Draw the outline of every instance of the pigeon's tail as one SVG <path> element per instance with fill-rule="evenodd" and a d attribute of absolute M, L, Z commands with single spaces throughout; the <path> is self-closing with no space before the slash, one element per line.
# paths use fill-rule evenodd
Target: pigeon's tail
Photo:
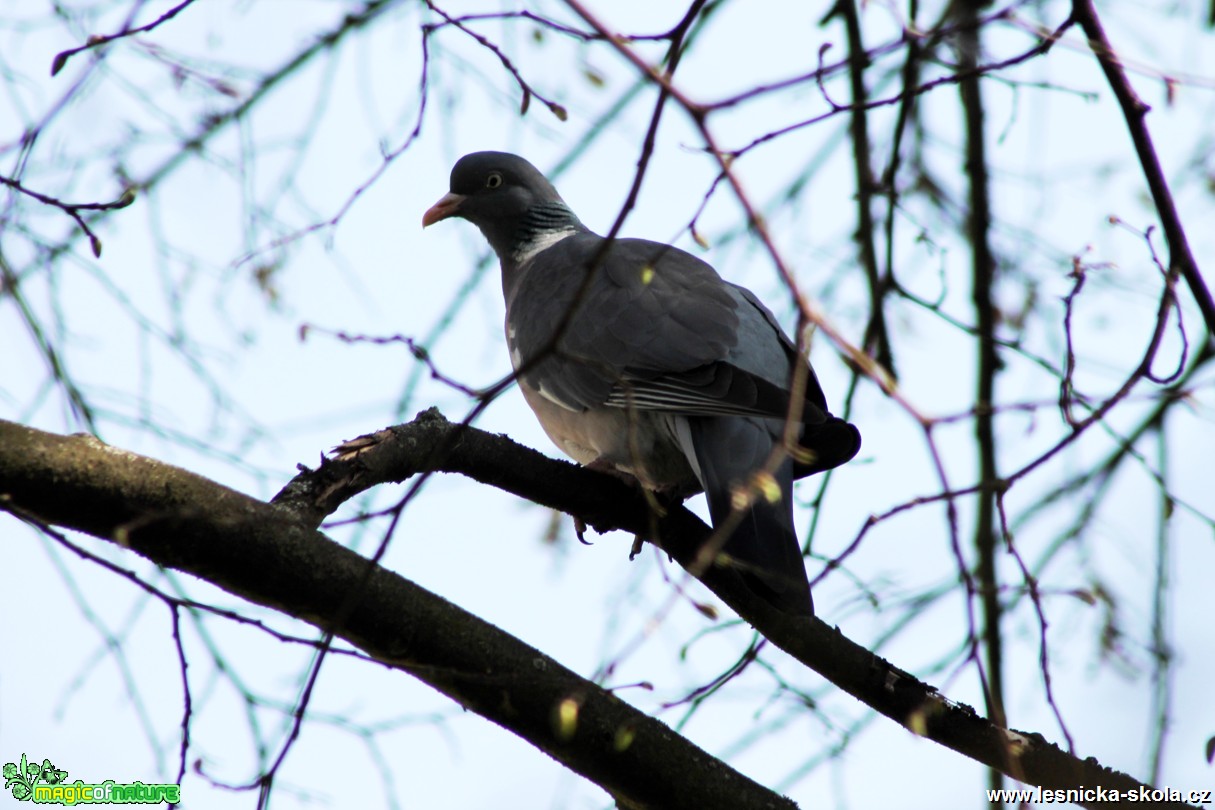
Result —
<path fill-rule="evenodd" d="M 853 425 L 828 413 L 826 420 L 819 424 L 807 424 L 803 426 L 800 441 L 802 449 L 809 452 L 793 466 L 794 477 L 798 479 L 834 468 L 852 459 L 860 449 L 861 439 L 858 429 Z"/>
<path fill-rule="evenodd" d="M 793 524 L 792 499 L 793 464 L 787 457 L 775 472 L 769 488 L 760 487 L 750 507 L 735 515 L 733 490 L 744 483 L 768 461 L 779 435 L 774 436 L 768 420 L 743 417 L 691 417 L 687 419 L 695 459 L 695 467 L 706 493 L 713 524 L 718 527 L 729 521 L 737 521 L 722 549 L 754 592 L 784 612 L 801 615 L 813 615 L 813 606 L 804 562 Z"/>

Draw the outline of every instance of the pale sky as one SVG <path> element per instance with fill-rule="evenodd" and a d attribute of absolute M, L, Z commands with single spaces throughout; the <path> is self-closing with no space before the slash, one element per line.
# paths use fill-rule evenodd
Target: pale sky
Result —
<path fill-rule="evenodd" d="M 266 499 L 334 444 L 437 407 L 455 421 L 473 406 L 466 396 L 427 379 L 401 345 L 344 344 L 323 330 L 426 338 L 459 303 L 431 353 L 444 374 L 478 387 L 509 373 L 496 266 L 475 270 L 488 249 L 474 226 L 455 220 L 421 231 L 421 213 L 446 191 L 450 164 L 474 149 L 514 150 L 549 171 L 594 133 L 584 156 L 554 182 L 588 227 L 606 232 L 625 199 L 655 94 L 646 88 L 598 133 L 597 121 L 632 88 L 637 75 L 611 51 L 548 33 L 535 45 L 530 23 L 477 23 L 539 91 L 569 109 L 564 123 L 535 101 L 521 119 L 519 89 L 494 56 L 453 28 L 431 38 L 431 92 L 419 139 L 378 177 L 381 149 L 399 148 L 417 120 L 421 22 L 438 18 L 406 3 L 274 91 L 240 128 L 229 128 L 148 194 L 96 227 L 105 250 L 96 261 L 81 238 L 54 268 L 31 270 L 21 286 L 64 350 L 68 369 L 102 411 L 101 438 Z M 607 685 L 654 684 L 617 693 L 755 779 L 810 807 L 983 807 L 984 769 L 891 723 L 774 651 L 697 709 L 667 707 L 727 669 L 752 637 L 727 611 L 713 623 L 682 599 L 664 612 L 680 572 L 651 548 L 630 564 L 630 538 L 618 532 L 578 545 L 566 516 L 550 544 L 551 512 L 467 479 L 436 476 L 408 512 L 383 564 L 593 678 L 606 661 L 617 663 Z M 1075 31 L 1046 58 L 985 82 L 999 254 L 1008 262 L 1000 305 L 1013 313 L 1033 286 L 1040 313 L 1003 333 L 1057 366 L 1063 355 L 1061 315 L 1073 255 L 1096 266 L 1074 318 L 1079 387 L 1095 397 L 1113 392 L 1142 352 L 1160 286 L 1141 237 L 1107 222 L 1115 215 L 1141 231 L 1154 221 L 1120 115 L 1082 38 Z M 177 770 L 182 690 L 164 606 L 5 516 L 6 586 L 0 590 L 0 762 L 48 757 L 74 780 L 171 781 Z M 333 657 L 324 666 L 308 723 L 278 779 L 274 807 L 600 808 L 607 795 L 521 741 L 401 673 Z M 120 41 L 34 146 L 22 177 L 25 184 L 74 201 L 108 200 L 121 192 L 111 158 L 136 179 L 160 167 L 207 113 L 223 113 L 253 91 L 258 76 L 334 25 L 347 4 L 202 2 L 138 41 Z M 1140 464 L 1118 475 L 1084 545 L 1064 548 L 1042 575 L 1053 689 L 1079 753 L 1145 779 L 1151 726 L 1150 621 L 1158 491 Z M 856 206 L 844 115 L 759 147 L 735 165 L 801 285 L 849 340 L 860 340 L 867 293 L 852 245 Z M 1191 403 L 1169 418 L 1168 485 L 1180 503 L 1171 520 L 1168 624 L 1173 646 L 1172 723 L 1159 784 L 1187 790 L 1213 784 L 1201 749 L 1212 734 L 1208 571 L 1214 570 L 1209 467 L 1215 449 L 1209 369 Z M 1140 4 L 1106 20 L 1111 39 L 1125 52 L 1200 264 L 1213 255 L 1209 188 L 1214 49 L 1200 10 Z M 309 655 L 245 628 L 214 619 L 186 634 L 194 709 L 191 756 L 217 782 L 244 783 L 257 776 L 256 738 L 276 755 Z M 769 259 L 739 228 L 739 205 L 720 188 L 698 224 L 711 249 L 698 249 L 686 229 L 714 176 L 687 116 L 668 108 L 641 195 L 621 234 L 675 242 L 756 291 L 791 326 L 792 305 Z M 818 25 L 829 4 L 727 3 L 681 66 L 675 81 L 695 99 L 711 100 L 812 69 L 846 54 L 841 24 Z M 871 649 L 904 618 L 906 598 L 953 581 L 957 570 L 939 505 L 880 523 L 845 567 L 814 590 L 818 615 Z M 939 490 L 919 429 L 905 410 L 864 381 L 851 411 L 865 439 L 860 456 L 833 479 L 808 563 L 811 578 L 854 539 L 870 515 Z M 89 69 L 87 52 L 49 78 L 53 55 L 119 25 L 127 5 L 115 4 L 87 31 L 44 22 L 46 4 L 0 0 L 0 57 L 15 79 L 0 102 L 0 175 L 16 171 L 15 140 Z M 963 413 L 973 400 L 973 345 L 945 321 L 901 300 L 890 307 L 903 396 L 930 417 Z M 967 247 L 922 200 L 910 200 L 896 224 L 899 281 L 970 324 Z M 878 652 L 961 702 L 982 706 L 974 667 L 959 662 L 967 606 L 958 591 L 935 603 Z M 82 431 L 53 390 L 10 298 L 0 298 L 0 416 L 56 432 Z M 1015 470 L 1060 436 L 1057 380 L 1010 352 L 999 401 L 1043 406 L 1000 416 L 1001 471 Z M 1041 686 L 1037 618 L 1024 598 L 1007 620 L 1007 704 L 1012 726 L 1063 741 Z M 814 83 L 714 115 L 713 133 L 727 148 L 829 109 Z M 181 574 L 166 576 L 109 543 L 74 536 L 72 541 L 153 581 L 312 639 L 315 631 Z M 942 87 L 924 99 L 928 161 L 949 196 L 963 191 L 956 88 Z M 31 268 L 30 232 L 57 239 L 75 229 L 67 215 L 22 201 L 18 224 L 8 195 L 0 209 L 0 243 L 12 268 Z M 1073 450 L 1010 490 L 1007 507 L 1015 518 L 1114 445 L 1096 430 Z M 491 404 L 476 425 L 558 456 L 514 389 Z M 1079 508 L 1076 501 L 1014 529 L 1019 551 L 1035 566 Z M 972 424 L 964 420 L 939 431 L 939 447 L 954 488 L 974 483 Z M 665 31 L 679 14 L 653 3 L 593 4 L 619 31 Z M 989 28 L 991 60 L 1031 48 L 1028 20 L 1062 21 L 1059 3 Z M 1108 614 L 1073 595 L 1098 581 L 1115 589 L 1120 655 L 1103 658 L 1098 635 Z M 842 409 L 849 373 L 827 340 L 815 339 L 812 359 L 831 406 Z M 189 808 L 254 807 L 256 793 L 230 793 L 189 772 L 182 787 Z M 897 36 L 899 21 L 885 4 L 866 4 L 862 17 L 871 46 Z M 885 165 L 894 106 L 874 112 L 875 166 Z M 211 657 L 216 650 L 246 688 L 266 702 L 251 715 Z M 1148 384 L 1111 421 L 1125 431 L 1151 406 Z M 382 525 L 330 534 L 364 552 L 379 541 Z M 772 672 L 816 699 L 818 713 L 799 711 Z M 276 243 L 334 215 L 372 178 L 335 227 Z M 805 532 L 818 482 L 800 484 L 798 530 Z M 273 264 L 274 302 L 254 283 L 253 268 Z M 812 169 L 809 185 L 793 203 L 779 198 L 791 180 Z M 969 550 L 972 501 L 960 501 L 961 535 Z M 1193 342 L 1201 320 L 1186 294 L 1185 324 Z M 1171 107 L 1157 72 L 1182 78 Z M 1173 336 L 1160 355 L 1161 374 L 1178 361 Z M 1021 583 L 1013 558 L 999 559 L 1004 582 Z M 450 3 L 452 14 L 516 6 Z M 832 99 L 848 99 L 843 74 L 826 85 Z M 193 365 L 161 335 L 182 333 Z M 403 490 L 385 486 L 372 503 L 388 506 Z M 172 4 L 150 3 L 137 20 L 151 20 Z M 572 24 L 562 4 L 536 7 Z M 860 729 L 840 756 L 832 752 L 854 725 Z M 119 638 L 122 659 L 105 650 L 107 633 Z M 222 75 L 234 96 L 207 82 Z"/>

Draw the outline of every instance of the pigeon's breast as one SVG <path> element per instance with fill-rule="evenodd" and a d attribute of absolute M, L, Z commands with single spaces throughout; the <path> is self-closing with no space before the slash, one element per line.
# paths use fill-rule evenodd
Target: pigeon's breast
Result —
<path fill-rule="evenodd" d="M 612 407 L 572 410 L 557 404 L 521 379 L 520 389 L 547 435 L 563 452 L 582 465 L 621 472 L 634 477 L 647 489 L 684 494 L 699 490 L 700 485 L 676 437 L 675 420 L 683 418 L 674 414 L 651 411 L 635 411 Z"/>

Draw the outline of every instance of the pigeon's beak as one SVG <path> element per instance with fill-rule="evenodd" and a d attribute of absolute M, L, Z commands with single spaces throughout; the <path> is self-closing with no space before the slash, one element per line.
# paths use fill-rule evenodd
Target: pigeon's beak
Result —
<path fill-rule="evenodd" d="M 423 214 L 422 223 L 424 228 L 437 222 L 458 214 L 460 206 L 466 198 L 464 194 L 448 193 L 441 198 Z"/>

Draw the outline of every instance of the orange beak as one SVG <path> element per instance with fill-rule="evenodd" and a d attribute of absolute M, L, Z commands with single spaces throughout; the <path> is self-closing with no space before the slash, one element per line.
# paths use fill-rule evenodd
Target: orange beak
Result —
<path fill-rule="evenodd" d="M 422 220 L 423 229 L 437 222 L 448 218 L 457 214 L 462 203 L 466 199 L 465 195 L 449 193 L 441 198 L 430 208 L 424 214 Z"/>

